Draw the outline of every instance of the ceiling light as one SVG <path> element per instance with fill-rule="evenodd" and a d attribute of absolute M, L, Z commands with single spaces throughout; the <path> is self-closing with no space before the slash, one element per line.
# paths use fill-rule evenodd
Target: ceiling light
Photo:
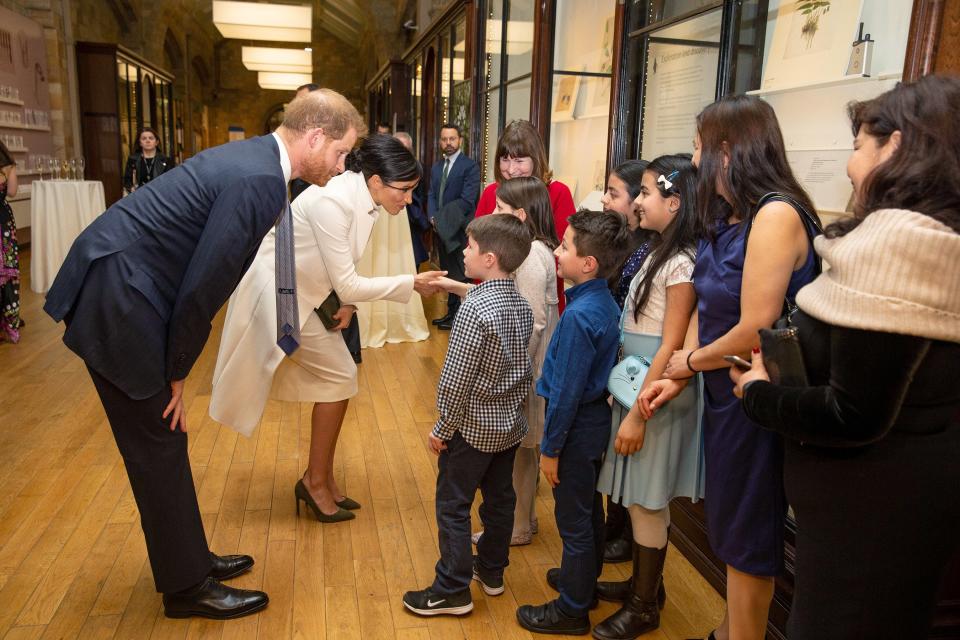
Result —
<path fill-rule="evenodd" d="M 300 86 L 313 82 L 312 74 L 306 73 L 267 72 L 262 71 L 258 73 L 258 83 L 261 88 L 266 89 L 289 90 L 295 90 Z"/>
<path fill-rule="evenodd" d="M 295 42 L 311 42 L 312 6 L 290 5 L 229 1 L 231 0 L 213 0 L 213 23 L 225 38 Z"/>
<path fill-rule="evenodd" d="M 312 61 L 310 52 L 298 49 L 242 46 L 242 62 L 247 69 L 253 71 L 266 71 L 312 73 Z"/>

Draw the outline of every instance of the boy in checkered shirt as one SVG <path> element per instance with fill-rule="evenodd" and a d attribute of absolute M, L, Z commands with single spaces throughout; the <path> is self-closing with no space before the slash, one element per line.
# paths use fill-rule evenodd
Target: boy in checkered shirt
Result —
<path fill-rule="evenodd" d="M 527 348 L 533 327 L 533 312 L 518 292 L 510 274 L 520 266 L 530 251 L 531 237 L 524 223 L 513 215 L 501 215 L 478 217 L 467 226 L 468 245 L 464 251 L 465 274 L 481 283 L 469 289 L 455 319 L 438 388 L 439 419 L 428 437 L 431 450 L 439 456 L 436 501 L 440 555 L 433 584 L 425 590 L 407 592 L 402 599 L 406 608 L 420 615 L 467 615 L 473 607 L 469 586 L 472 578 L 478 580 L 487 595 L 503 594 L 503 572 L 507 564 L 516 497 L 511 483 L 515 453 L 528 428 L 522 408 L 533 375 Z M 471 551 L 470 508 L 478 488 L 484 499 L 479 511 L 484 528 L 475 559 Z"/>

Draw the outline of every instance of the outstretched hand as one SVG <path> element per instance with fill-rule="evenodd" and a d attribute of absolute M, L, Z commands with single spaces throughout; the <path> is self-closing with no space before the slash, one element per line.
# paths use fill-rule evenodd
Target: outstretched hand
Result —
<path fill-rule="evenodd" d="M 425 271 L 414 276 L 414 290 L 421 295 L 432 295 L 441 289 L 436 285 L 436 281 L 446 275 L 448 271 Z"/>
<path fill-rule="evenodd" d="M 431 284 L 439 290 L 442 290 L 463 297 L 467 294 L 466 293 L 473 285 L 442 276 L 438 276 L 432 280 Z"/>

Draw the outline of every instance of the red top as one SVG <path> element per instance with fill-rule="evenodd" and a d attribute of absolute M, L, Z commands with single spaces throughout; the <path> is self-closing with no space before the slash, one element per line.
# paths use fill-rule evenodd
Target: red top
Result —
<path fill-rule="evenodd" d="M 567 220 L 576 210 L 570 190 L 564 183 L 554 180 L 547 185 L 553 212 L 554 222 L 559 242 L 562 238 L 568 225 Z M 495 182 L 488 185 L 483 191 L 480 197 L 475 215 L 477 217 L 492 213 L 496 207 L 496 190 L 497 186 Z M 562 278 L 557 277 L 558 311 L 562 313 L 565 306 L 565 298 Z"/>
<path fill-rule="evenodd" d="M 555 227 L 558 236 L 557 241 L 561 240 L 567 227 L 567 218 L 577 211 L 569 188 L 561 182 L 554 180 L 547 185 L 553 211 Z M 493 212 L 496 207 L 496 190 L 497 186 L 495 182 L 490 184 L 483 190 L 477 206 L 475 217 L 486 215 Z"/>

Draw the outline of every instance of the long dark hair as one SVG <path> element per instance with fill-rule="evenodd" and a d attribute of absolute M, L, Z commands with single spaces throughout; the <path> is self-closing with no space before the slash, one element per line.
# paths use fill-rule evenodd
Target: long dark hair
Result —
<path fill-rule="evenodd" d="M 647 268 L 639 285 L 633 311 L 634 319 L 638 319 L 649 298 L 654 280 L 660 270 L 668 260 L 678 253 L 683 253 L 694 259 L 696 243 L 699 237 L 697 172 L 690 154 L 662 155 L 648 164 L 646 172 L 651 173 L 657 178 L 662 175 L 672 184 L 669 189 L 658 181 L 657 187 L 662 197 L 678 196 L 680 200 L 679 210 L 668 226 L 659 234 L 651 234 L 651 251 L 646 261 Z"/>
<path fill-rule="evenodd" d="M 138 131 L 136 137 L 134 144 L 134 152 L 142 155 L 143 152 L 140 143 L 140 138 L 144 132 L 152 133 L 157 141 L 156 153 L 162 156 L 162 148 L 160 136 L 156 130 L 151 127 L 144 127 Z"/>
<path fill-rule="evenodd" d="M 533 177 L 518 177 L 504 182 L 497 187 L 496 197 L 515 209 L 522 208 L 526 214 L 526 224 L 530 231 L 534 240 L 539 240 L 551 249 L 555 249 L 558 243 L 552 208 L 547 187 L 540 179 Z"/>
<path fill-rule="evenodd" d="M 877 145 L 885 145 L 895 130 L 901 133 L 900 145 L 887 160 L 873 169 L 865 179 L 855 199 L 854 216 L 843 219 L 827 227 L 825 232 L 828 237 L 842 236 L 857 226 L 871 212 L 881 209 L 907 209 L 928 215 L 960 233 L 960 134 L 957 116 L 960 112 L 960 78 L 930 75 L 908 84 L 903 83 L 871 100 L 851 103 L 847 107 L 855 137 L 861 130 L 877 140 Z"/>
<path fill-rule="evenodd" d="M 741 228 L 746 229 L 751 226 L 760 198 L 770 192 L 778 192 L 790 196 L 815 216 L 816 212 L 812 202 L 795 177 L 787 161 L 782 134 L 774 111 L 770 105 L 757 97 L 740 95 L 723 98 L 705 108 L 697 117 L 697 131 L 701 140 L 698 174 L 697 199 L 701 228 L 709 237 L 713 236 L 718 210 L 727 211 L 719 200 L 717 185 L 721 185 L 728 198 L 734 215 L 742 221 Z M 728 166 L 724 168 L 724 155 L 729 157 Z"/>
<path fill-rule="evenodd" d="M 373 175 L 378 175 L 383 182 L 405 182 L 419 180 L 422 175 L 421 167 L 410 151 L 397 139 L 391 135 L 383 134 L 375 134 L 367 137 L 346 157 L 345 166 L 347 170 L 362 173 L 365 180 L 369 180 Z"/>
<path fill-rule="evenodd" d="M 0 168 L 15 164 L 15 162 L 13 158 L 5 144 L 0 140 Z"/>

